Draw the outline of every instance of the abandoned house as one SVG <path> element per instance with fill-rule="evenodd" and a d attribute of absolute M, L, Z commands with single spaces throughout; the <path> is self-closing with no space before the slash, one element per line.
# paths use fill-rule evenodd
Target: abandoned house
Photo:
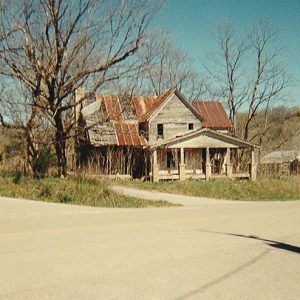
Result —
<path fill-rule="evenodd" d="M 231 127 L 231 123 L 221 102 L 203 101 L 189 101 L 178 89 L 172 89 L 158 96 L 140 96 L 120 95 L 98 94 L 83 103 L 82 107 L 77 109 L 77 119 L 81 119 L 80 126 L 84 128 L 84 134 L 78 142 L 77 169 L 87 170 L 91 173 L 101 175 L 126 175 L 135 178 L 150 178 L 155 182 L 162 180 L 208 179 L 215 178 L 247 178 L 252 180 L 256 179 L 255 145 L 231 136 L 227 133 Z M 238 163 L 236 158 L 240 150 L 247 154 L 248 160 L 243 164 Z M 78 90 L 76 98 L 82 97 L 83 90 Z"/>
<path fill-rule="evenodd" d="M 300 151 L 294 150 L 281 150 L 277 151 L 274 151 L 267 154 L 261 158 L 260 171 L 264 176 L 283 176 L 300 175 Z"/>

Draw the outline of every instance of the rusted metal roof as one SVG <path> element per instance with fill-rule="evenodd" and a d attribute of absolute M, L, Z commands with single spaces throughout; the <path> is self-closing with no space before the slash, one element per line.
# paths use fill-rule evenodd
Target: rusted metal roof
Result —
<path fill-rule="evenodd" d="M 97 95 L 96 96 L 96 100 L 102 102 L 103 106 L 102 106 L 110 119 L 116 121 L 123 121 L 123 118 L 122 111 L 118 95 L 103 94 L 99 94 Z"/>
<path fill-rule="evenodd" d="M 118 145 L 123 146 L 143 146 L 147 145 L 147 142 L 145 138 L 141 135 L 139 133 L 138 125 L 136 124 L 130 124 L 122 122 L 118 122 L 114 124 L 115 129 L 118 143 Z"/>
<path fill-rule="evenodd" d="M 137 117 L 140 122 L 144 122 L 149 114 L 150 111 L 153 111 L 153 107 L 157 101 L 156 101 L 158 97 L 156 96 L 132 96 L 131 98 L 134 106 Z"/>
<path fill-rule="evenodd" d="M 145 122 L 151 115 L 174 91 L 174 89 L 171 89 L 166 92 L 158 96 L 142 96 L 144 95 L 139 96 L 133 95 L 134 96 L 126 95 L 123 96 L 128 98 L 128 103 L 132 103 L 131 111 L 133 109 L 133 113 L 136 117 L 136 120 L 140 122 Z M 96 100 L 103 102 L 103 107 L 108 116 L 111 120 L 118 121 L 124 121 L 124 115 L 123 117 L 124 110 L 121 105 L 120 96 L 117 95 L 101 94 L 96 95 Z"/>
<path fill-rule="evenodd" d="M 227 115 L 223 105 L 221 102 L 211 101 L 192 101 L 191 103 L 192 105 L 196 110 L 200 116 L 202 120 L 202 127 L 208 128 L 219 129 L 228 129 L 232 127 L 232 125 Z"/>
<path fill-rule="evenodd" d="M 98 145 L 102 143 L 105 144 L 113 143 L 124 146 L 143 146 L 147 145 L 147 141 L 139 132 L 138 124 L 145 122 L 152 116 L 167 99 L 172 94 L 177 92 L 176 89 L 171 89 L 159 96 L 139 96 L 121 95 L 99 94 L 95 95 L 95 100 L 101 102 L 99 113 L 101 111 L 105 120 L 112 123 L 111 129 L 115 131 L 115 136 L 113 140 L 113 132 L 109 131 L 107 126 L 103 129 L 102 127 L 92 128 L 89 131 L 91 138 L 91 142 Z M 231 128 L 231 123 L 221 102 L 197 101 L 192 101 L 192 102 L 185 100 L 188 104 L 187 105 L 202 121 L 202 128 L 221 129 L 226 129 Z M 100 134 L 110 134 L 110 138 L 104 141 Z M 86 117 L 87 121 L 91 121 L 97 114 L 96 113 Z"/>
<path fill-rule="evenodd" d="M 95 99 L 101 103 L 100 110 L 108 117 L 109 121 L 106 126 L 100 126 L 100 124 L 97 124 L 88 129 L 89 138 L 91 143 L 96 146 L 107 145 L 134 146 L 143 146 L 147 145 L 147 141 L 143 136 L 139 134 L 138 125 L 138 120 L 136 117 L 132 120 L 129 121 L 124 118 L 125 111 L 122 108 L 120 101 L 120 97 L 117 95 L 102 94 L 98 94 Z M 95 113 L 92 115 L 87 115 L 86 120 L 87 124 L 95 124 Z"/>
<path fill-rule="evenodd" d="M 139 122 L 145 122 L 160 106 L 175 90 L 176 89 L 171 89 L 166 92 L 158 96 L 132 96 L 132 99 L 136 113 Z"/>

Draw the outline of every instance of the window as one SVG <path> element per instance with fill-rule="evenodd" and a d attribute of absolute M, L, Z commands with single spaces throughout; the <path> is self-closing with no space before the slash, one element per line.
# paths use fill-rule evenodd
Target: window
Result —
<path fill-rule="evenodd" d="M 148 139 L 148 128 L 147 124 L 143 123 L 139 123 L 139 134 L 142 135 L 147 139 Z"/>
<path fill-rule="evenodd" d="M 194 124 L 193 123 L 189 123 L 188 126 L 188 130 L 193 130 L 194 128 Z"/>
<path fill-rule="evenodd" d="M 157 138 L 163 138 L 164 136 L 164 129 L 163 124 L 157 124 Z"/>
<path fill-rule="evenodd" d="M 145 128 L 144 124 L 139 123 L 139 134 L 144 134 L 145 130 L 145 129 L 144 126 Z"/>

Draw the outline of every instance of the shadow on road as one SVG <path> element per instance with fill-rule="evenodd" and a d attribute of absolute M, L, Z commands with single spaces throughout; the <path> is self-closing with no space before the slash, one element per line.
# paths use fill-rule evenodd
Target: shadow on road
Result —
<path fill-rule="evenodd" d="M 262 258 L 272 250 L 267 248 L 266 250 L 253 259 L 238 267 L 232 270 L 203 285 L 197 289 L 191 291 L 175 299 L 178 300 L 182 300 L 196 295 L 203 292 L 209 288 L 229 278 L 238 273 L 244 269 L 252 265 Z M 264 239 L 254 235 L 246 235 L 230 233 L 201 230 L 197 231 L 203 232 L 217 234 L 227 235 L 244 238 L 257 240 L 265 242 L 266 245 L 276 248 L 300 254 L 300 247 L 295 246 L 288 244 L 272 240 Z"/>
<path fill-rule="evenodd" d="M 272 250 L 270 249 L 266 249 L 261 253 L 257 256 L 243 264 L 232 270 L 210 281 L 198 288 L 194 290 L 190 291 L 183 295 L 176 298 L 176 300 L 182 300 L 187 299 L 198 294 L 202 293 L 211 287 L 218 284 L 223 281 L 228 279 L 254 264 L 259 260 L 261 259 Z"/>
<path fill-rule="evenodd" d="M 272 247 L 300 254 L 300 247 L 272 240 L 261 238 L 257 236 L 253 235 L 246 235 L 230 233 L 216 232 L 208 231 L 204 231 L 200 230 L 203 232 L 220 234 L 233 236 L 245 238 L 258 240 L 266 242 L 265 244 Z"/>

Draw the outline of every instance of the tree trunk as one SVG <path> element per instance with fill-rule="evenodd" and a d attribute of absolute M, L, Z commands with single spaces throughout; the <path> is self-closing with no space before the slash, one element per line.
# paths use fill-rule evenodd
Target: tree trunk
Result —
<path fill-rule="evenodd" d="M 24 176 L 28 175 L 30 171 L 30 167 L 31 167 L 33 171 L 34 171 L 31 165 L 31 161 L 30 144 L 30 139 L 29 134 L 26 130 L 24 140 L 25 144 L 24 163 Z"/>
<path fill-rule="evenodd" d="M 59 112 L 55 115 L 54 119 L 55 123 L 55 148 L 57 159 L 57 166 L 58 176 L 63 177 L 67 176 L 67 165 L 65 149 L 66 147 L 66 138 L 63 124 L 61 115 Z"/>
<path fill-rule="evenodd" d="M 34 143 L 34 138 L 33 140 L 32 133 L 33 131 L 31 121 L 32 123 L 32 118 L 27 124 L 27 126 L 24 132 L 23 140 L 25 145 L 24 160 L 24 176 L 29 175 L 31 170 L 35 178 L 37 175 L 36 169 L 34 165 L 34 160 L 37 158 L 38 152 Z"/>

